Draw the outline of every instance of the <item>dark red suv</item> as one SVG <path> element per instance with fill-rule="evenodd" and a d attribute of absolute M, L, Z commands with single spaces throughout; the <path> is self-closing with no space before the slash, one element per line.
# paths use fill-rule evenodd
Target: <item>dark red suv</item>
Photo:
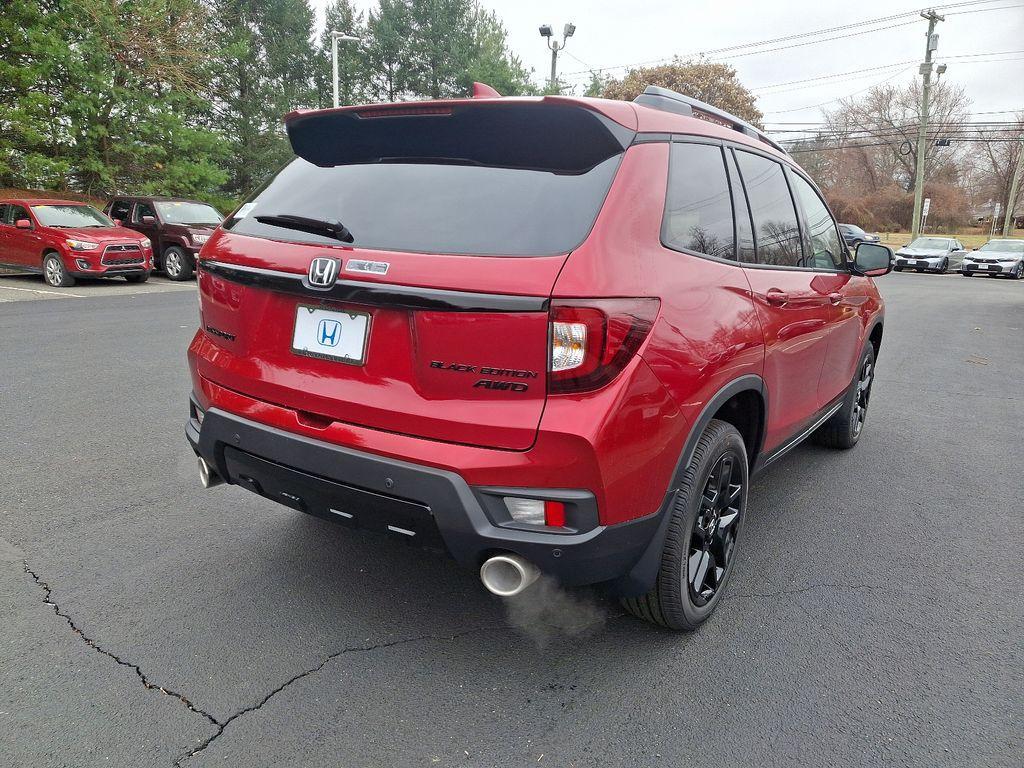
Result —
<path fill-rule="evenodd" d="M 151 269 L 152 250 L 149 239 L 117 224 L 88 204 L 73 201 L 41 199 L 0 199 L 0 266 L 41 273 L 48 284 L 57 287 L 74 286 L 76 277 L 106 277 L 123 276 L 127 281 L 139 283 L 148 280 Z"/>
<path fill-rule="evenodd" d="M 194 390 L 187 430 L 205 485 L 226 481 L 304 512 L 428 545 L 442 545 L 497 595 L 518 594 L 543 572 L 567 585 L 600 584 L 638 616 L 672 628 L 694 629 L 713 611 L 729 578 L 741 532 L 750 477 L 812 434 L 831 447 L 850 448 L 861 435 L 883 328 L 883 305 L 871 277 L 889 271 L 890 250 L 864 243 L 851 260 L 831 213 L 808 177 L 776 143 L 737 118 L 670 91 L 650 88 L 633 103 L 566 97 L 473 99 L 354 107 L 289 114 L 285 123 L 296 158 L 233 214 L 209 241 L 200 263 L 201 327 L 188 350 Z"/>
<path fill-rule="evenodd" d="M 192 278 L 198 253 L 223 218 L 221 214 L 209 204 L 181 198 L 120 196 L 108 202 L 105 211 L 111 218 L 146 236 L 152 241 L 154 256 L 154 269 L 162 270 L 170 280 L 182 281 Z"/>

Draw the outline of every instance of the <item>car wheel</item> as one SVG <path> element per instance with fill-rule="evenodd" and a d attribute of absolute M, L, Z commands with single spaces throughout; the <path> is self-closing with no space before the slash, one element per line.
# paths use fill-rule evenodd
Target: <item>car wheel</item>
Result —
<path fill-rule="evenodd" d="M 972 277 L 972 273 L 968 271 L 962 271 L 961 274 L 965 277 Z"/>
<path fill-rule="evenodd" d="M 1017 280 L 1021 279 L 1024 275 L 1024 261 L 1018 263 L 1015 269 L 1011 274 L 1011 278 Z"/>
<path fill-rule="evenodd" d="M 700 437 L 681 484 L 675 493 L 656 583 L 648 593 L 640 597 L 622 599 L 622 605 L 631 613 L 639 618 L 670 629 L 692 631 L 709 618 L 719 603 L 735 562 L 737 538 L 740 532 L 747 500 L 748 468 L 746 449 L 742 438 L 734 426 L 724 421 L 712 420 Z"/>
<path fill-rule="evenodd" d="M 948 259 L 943 261 L 940 267 L 939 272 L 940 274 L 944 274 L 948 273 L 949 265 Z"/>
<path fill-rule="evenodd" d="M 893 269 L 898 272 L 902 272 L 904 268 L 901 266 L 894 266 Z"/>
<path fill-rule="evenodd" d="M 43 267 L 44 279 L 47 284 L 54 287 L 70 287 L 75 285 L 75 280 L 67 271 L 59 255 L 55 253 L 50 253 L 45 257 Z"/>
<path fill-rule="evenodd" d="M 137 274 L 131 274 L 125 275 L 125 278 L 128 283 L 138 284 L 147 282 L 149 278 L 149 272 Z"/>
<path fill-rule="evenodd" d="M 815 442 L 826 447 L 841 449 L 850 449 L 858 442 L 864 427 L 874 375 L 874 348 L 870 342 L 861 357 L 856 378 L 850 387 L 839 410 L 816 431 L 814 437 Z"/>
<path fill-rule="evenodd" d="M 185 251 L 177 246 L 171 246 L 164 252 L 163 259 L 163 268 L 166 275 L 169 279 L 176 281 L 182 281 L 190 279 L 193 274 L 193 267 L 191 259 Z"/>

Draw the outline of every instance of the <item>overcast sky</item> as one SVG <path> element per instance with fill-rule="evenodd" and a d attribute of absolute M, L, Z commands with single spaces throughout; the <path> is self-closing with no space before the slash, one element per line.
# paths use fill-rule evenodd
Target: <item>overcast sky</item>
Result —
<path fill-rule="evenodd" d="M 575 0 L 559 2 L 535 0 L 483 0 L 482 4 L 495 10 L 506 25 L 512 50 L 532 69 L 538 84 L 547 78 L 551 56 L 536 28 L 549 22 L 560 36 L 564 22 L 573 22 L 578 29 L 559 58 L 559 72 L 584 89 L 589 68 L 608 68 L 606 73 L 621 77 L 627 65 L 705 52 L 915 11 L 923 7 L 904 0 L 862 0 L 854 3 L 836 0 L 789 0 L 780 3 L 682 0 L 651 0 L 629 3 L 618 0 Z M 906 17 L 768 46 L 777 47 L 847 35 L 839 39 L 764 53 L 747 48 L 712 56 L 734 65 L 743 84 L 754 91 L 767 123 L 819 120 L 822 105 L 834 108 L 836 99 L 852 95 L 886 79 L 897 83 L 912 78 L 923 59 L 927 22 L 920 18 Z M 935 61 L 948 63 L 946 78 L 965 87 L 976 111 L 1024 109 L 1024 0 L 950 1 L 943 3 L 946 20 L 938 24 L 939 46 Z M 874 71 L 816 81 L 779 85 L 870 68 Z M 1010 115 L 979 115 L 973 119 L 1009 119 Z M 374 6 L 374 2 L 356 0 L 364 10 Z M 329 0 L 311 0 L 321 11 Z M 862 34 L 850 34 L 880 27 L 891 28 Z"/>

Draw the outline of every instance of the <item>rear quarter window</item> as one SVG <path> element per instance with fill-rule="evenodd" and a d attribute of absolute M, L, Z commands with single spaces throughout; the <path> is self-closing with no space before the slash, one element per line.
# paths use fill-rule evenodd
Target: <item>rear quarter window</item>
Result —
<path fill-rule="evenodd" d="M 735 235 L 731 193 L 721 148 L 713 145 L 677 142 L 671 145 L 669 177 L 662 231 L 662 241 L 667 247 L 730 259 L 735 258 Z"/>
<path fill-rule="evenodd" d="M 332 245 L 339 241 L 317 233 L 279 227 L 256 220 L 263 215 L 289 215 L 341 223 L 352 233 L 354 247 L 409 252 L 521 256 L 564 254 L 581 244 L 590 232 L 622 157 L 620 153 L 579 174 L 472 164 L 425 162 L 383 162 L 320 167 L 300 158 L 293 160 L 223 225 L 233 232 L 271 239 Z"/>

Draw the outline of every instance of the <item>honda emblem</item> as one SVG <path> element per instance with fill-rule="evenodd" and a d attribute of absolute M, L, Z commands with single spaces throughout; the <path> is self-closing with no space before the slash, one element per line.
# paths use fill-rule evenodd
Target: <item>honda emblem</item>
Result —
<path fill-rule="evenodd" d="M 308 275 L 308 281 L 310 286 L 323 289 L 328 289 L 334 286 L 339 270 L 339 265 L 337 260 L 330 258 L 315 258 L 310 265 Z"/>

